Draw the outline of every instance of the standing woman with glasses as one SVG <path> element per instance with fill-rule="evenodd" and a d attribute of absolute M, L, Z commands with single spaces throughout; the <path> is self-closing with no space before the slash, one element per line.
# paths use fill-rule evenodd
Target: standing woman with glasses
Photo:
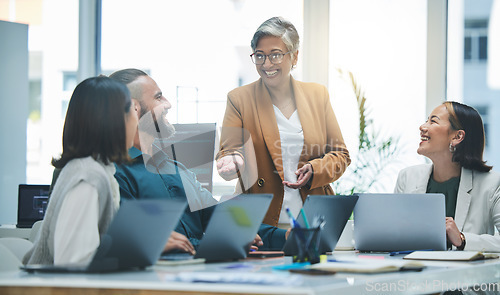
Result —
<path fill-rule="evenodd" d="M 290 208 L 292 215 L 296 218 L 307 195 L 316 194 L 324 195 L 333 193 L 330 183 L 338 179 L 350 163 L 350 158 L 330 102 L 328 91 L 324 86 L 314 83 L 305 83 L 296 80 L 290 75 L 298 60 L 299 36 L 293 24 L 280 17 L 274 17 L 262 23 L 255 33 L 251 42 L 252 53 L 251 60 L 255 65 L 260 79 L 252 83 L 235 89 L 229 92 L 221 137 L 221 147 L 217 157 L 217 171 L 224 179 L 229 180 L 252 175 L 255 179 L 249 182 L 240 178 L 236 189 L 245 193 L 273 193 L 273 199 L 265 217 L 264 223 L 285 228 L 290 226 L 286 208 Z M 250 139 L 256 156 L 252 164 L 247 145 Z"/>
<path fill-rule="evenodd" d="M 33 247 L 24 257 L 23 264 L 43 264 L 48 265 L 75 264 L 84 266 L 89 263 L 100 243 L 100 236 L 104 234 L 119 206 L 120 196 L 118 184 L 114 177 L 115 169 L 114 163 L 118 164 L 128 161 L 128 149 L 132 146 L 138 123 L 137 112 L 134 104 L 131 100 L 129 91 L 125 85 L 107 77 L 101 76 L 86 79 L 75 88 L 69 103 L 66 115 L 62 140 L 63 150 L 61 158 L 51 160 L 54 167 L 62 169 L 52 192 L 44 220 Z"/>
<path fill-rule="evenodd" d="M 456 102 L 447 101 L 434 109 L 425 123 L 420 126 L 421 141 L 417 150 L 418 154 L 425 156 L 431 160 L 433 164 L 426 164 L 409 167 L 399 173 L 395 190 L 396 193 L 441 193 L 445 195 L 446 218 L 446 232 L 449 246 L 461 250 L 475 250 L 491 252 L 500 252 L 500 237 L 495 235 L 495 231 L 500 230 L 500 174 L 491 171 L 492 166 L 486 165 L 483 156 L 485 142 L 484 127 L 479 113 L 472 107 Z"/>

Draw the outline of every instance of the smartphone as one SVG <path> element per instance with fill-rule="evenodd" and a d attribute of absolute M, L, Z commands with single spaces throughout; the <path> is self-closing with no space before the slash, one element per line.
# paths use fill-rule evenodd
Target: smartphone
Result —
<path fill-rule="evenodd" d="M 284 252 L 282 251 L 252 251 L 248 253 L 247 257 L 250 258 L 263 258 L 278 257 L 282 257 L 284 256 Z"/>

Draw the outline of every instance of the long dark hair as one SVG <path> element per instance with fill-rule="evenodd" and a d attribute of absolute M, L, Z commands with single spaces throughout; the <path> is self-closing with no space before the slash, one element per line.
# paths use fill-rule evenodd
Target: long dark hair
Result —
<path fill-rule="evenodd" d="M 126 144 L 126 136 L 125 117 L 129 112 L 131 105 L 130 92 L 124 84 L 104 76 L 87 78 L 75 88 L 69 103 L 64 125 L 63 138 L 63 151 L 59 159 L 52 158 L 52 164 L 57 168 L 62 168 L 72 159 L 91 156 L 107 165 L 111 162 L 122 163 L 129 159 Z"/>
<path fill-rule="evenodd" d="M 486 161 L 483 160 L 483 155 L 485 144 L 485 136 L 483 123 L 481 117 L 476 109 L 464 104 L 452 101 L 443 102 L 449 114 L 449 121 L 453 130 L 465 130 L 465 136 L 462 142 L 457 145 L 452 157 L 452 161 L 457 162 L 463 167 L 467 169 L 483 172 L 487 172 L 491 170 L 492 166 L 485 165 Z"/>

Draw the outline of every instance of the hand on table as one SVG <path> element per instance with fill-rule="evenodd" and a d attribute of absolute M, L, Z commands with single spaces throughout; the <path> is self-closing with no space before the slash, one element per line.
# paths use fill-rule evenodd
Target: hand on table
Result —
<path fill-rule="evenodd" d="M 165 246 L 163 251 L 166 252 L 174 250 L 180 250 L 189 253 L 193 255 L 197 253 L 196 252 L 193 246 L 187 237 L 181 234 L 174 231 L 173 230 Z"/>
<path fill-rule="evenodd" d="M 461 245 L 462 244 L 461 233 L 452 217 L 446 217 L 446 232 L 448 240 L 455 246 L 457 247 Z"/>
<path fill-rule="evenodd" d="M 250 248 L 252 250 L 258 250 L 258 247 L 262 246 L 263 244 L 261 237 L 257 234 L 255 238 L 254 239 L 251 244 L 252 244 Z"/>

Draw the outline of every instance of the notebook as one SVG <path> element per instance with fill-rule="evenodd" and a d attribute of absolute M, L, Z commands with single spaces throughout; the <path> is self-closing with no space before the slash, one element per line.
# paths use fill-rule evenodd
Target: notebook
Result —
<path fill-rule="evenodd" d="M 425 264 L 418 262 L 414 262 L 397 259 L 363 259 L 356 258 L 352 259 L 344 259 L 325 262 L 311 265 L 310 268 L 334 272 L 359 273 L 381 273 L 401 271 L 420 271 L 425 268 Z"/>
<path fill-rule="evenodd" d="M 48 204 L 49 192 L 50 185 L 46 185 L 20 184 L 18 190 L 18 209 L 17 222 L 16 227 L 21 228 L 31 228 L 35 222 L 44 218 L 45 212 Z"/>
<path fill-rule="evenodd" d="M 136 200 L 123 202 L 106 232 L 101 237 L 101 243 L 88 266 L 62 265 L 27 265 L 20 267 L 30 272 L 36 271 L 55 272 L 106 272 L 130 269 L 141 269 L 156 263 L 162 252 L 167 240 L 187 205 L 186 201 L 174 199 L 162 200 L 157 199 L 153 200 Z"/>
<path fill-rule="evenodd" d="M 445 207 L 445 198 L 443 194 L 359 194 L 359 199 L 354 209 L 354 237 L 356 249 L 362 251 L 397 251 L 430 249 L 435 250 L 446 250 Z"/>
<path fill-rule="evenodd" d="M 318 249 L 319 253 L 323 254 L 334 250 L 347 222 L 350 217 L 359 197 L 355 195 L 350 196 L 340 195 L 309 195 L 304 203 L 303 209 L 310 225 L 317 216 L 323 216 L 326 222 L 320 234 L 320 241 Z M 293 237 L 293 233 L 291 233 L 284 245 L 283 250 L 287 256 L 296 255 L 298 252 L 297 246 Z M 302 228 L 306 226 L 301 212 L 296 220 Z"/>
<path fill-rule="evenodd" d="M 471 261 L 489 259 L 498 259 L 500 255 L 493 253 L 485 253 L 478 251 L 415 251 L 403 257 L 403 259 L 416 260 L 427 260 L 450 261 Z"/>
<path fill-rule="evenodd" d="M 251 244 L 255 237 L 267 211 L 272 199 L 272 194 L 241 194 L 217 205 L 207 226 L 204 237 L 202 239 L 195 255 L 195 258 L 203 258 L 207 261 L 219 261 L 243 259 L 247 257 Z"/>

